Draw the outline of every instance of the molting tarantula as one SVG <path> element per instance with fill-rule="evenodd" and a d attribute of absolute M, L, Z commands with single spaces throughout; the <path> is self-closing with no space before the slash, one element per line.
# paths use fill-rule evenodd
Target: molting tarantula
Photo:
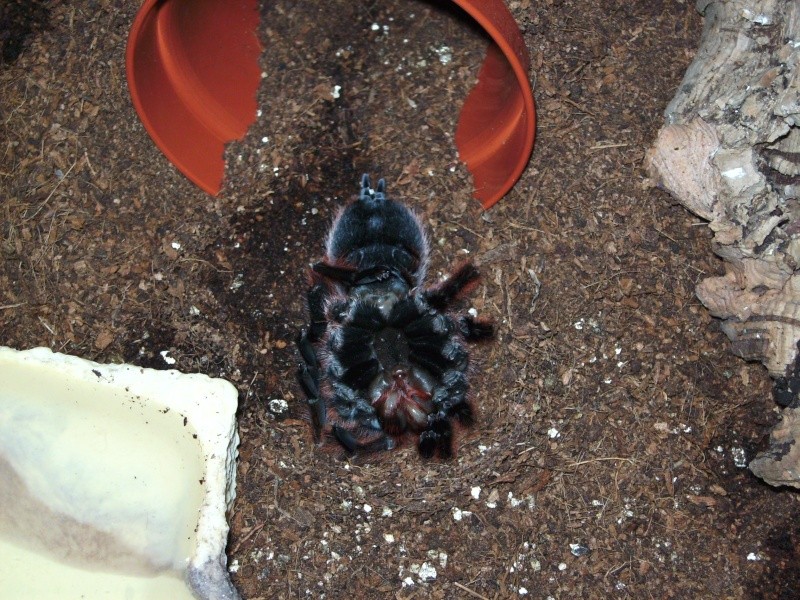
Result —
<path fill-rule="evenodd" d="M 452 419 L 468 427 L 473 421 L 473 411 L 467 400 L 469 355 L 464 343 L 485 340 L 494 335 L 491 322 L 448 312 L 454 302 L 478 283 L 479 271 L 470 263 L 462 265 L 440 284 L 430 288 L 422 287 L 428 261 L 428 242 L 420 219 L 405 206 L 386 197 L 384 180 L 379 181 L 374 191 L 366 174 L 362 177 L 360 198 L 343 209 L 336 218 L 328 235 L 325 258 L 312 266 L 307 296 L 310 324 L 299 336 L 298 345 L 303 361 L 297 375 L 310 407 L 315 439 L 332 435 L 348 453 L 390 450 L 407 434 L 418 435 L 418 449 L 423 458 L 452 456 Z"/>

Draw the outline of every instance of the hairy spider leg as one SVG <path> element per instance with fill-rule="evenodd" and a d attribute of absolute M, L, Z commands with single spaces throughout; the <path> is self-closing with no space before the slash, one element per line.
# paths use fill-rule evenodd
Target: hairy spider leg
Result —
<path fill-rule="evenodd" d="M 455 324 L 452 319 L 444 314 L 425 312 L 407 324 L 403 330 L 408 339 L 411 361 L 415 362 L 428 371 L 438 379 L 442 377 L 445 371 L 463 363 L 463 368 L 466 369 L 467 354 L 462 345 L 453 339 L 452 335 L 455 330 Z"/>
<path fill-rule="evenodd" d="M 419 452 L 425 458 L 430 458 L 437 452 L 441 458 L 450 458 L 452 454 L 452 447 L 453 431 L 450 417 L 455 416 L 469 414 L 468 421 L 460 417 L 459 422 L 472 422 L 472 413 L 471 408 L 464 398 L 457 402 L 447 401 L 443 403 L 439 410 L 430 413 L 427 418 L 427 428 L 420 434 L 418 445 Z"/>
<path fill-rule="evenodd" d="M 357 274 L 357 270 L 353 266 L 345 265 L 332 264 L 322 261 L 312 265 L 312 270 L 326 278 L 350 285 L 352 285 Z"/>
<path fill-rule="evenodd" d="M 382 432 L 365 442 L 352 431 L 342 426 L 334 425 L 332 429 L 332 434 L 339 443 L 348 453 L 353 454 L 357 452 L 364 452 L 369 453 L 392 449 L 395 445 L 394 440 L 382 433 Z"/>
<path fill-rule="evenodd" d="M 331 422 L 330 435 L 349 453 L 362 452 L 372 452 L 391 449 L 395 446 L 394 441 L 386 435 L 376 415 L 374 408 L 355 390 L 341 383 L 332 384 L 333 393 L 331 403 Z"/>
<path fill-rule="evenodd" d="M 434 392 L 431 400 L 433 409 L 427 417 L 427 425 L 419 438 L 418 447 L 422 457 L 429 458 L 438 452 L 440 457 L 449 458 L 452 454 L 452 428 L 450 418 L 455 417 L 464 425 L 471 425 L 473 420 L 472 410 L 466 399 L 468 388 L 466 374 L 468 366 L 468 353 L 462 344 L 451 336 L 457 326 L 451 317 L 438 313 L 422 312 L 419 306 L 415 305 L 418 314 L 417 318 L 410 319 L 404 329 L 409 341 L 409 361 L 433 375 L 440 384 Z M 409 319 L 410 307 L 403 307 L 397 311 L 403 310 Z"/>
<path fill-rule="evenodd" d="M 297 345 L 304 363 L 298 368 L 297 375 L 298 380 L 306 396 L 311 416 L 315 441 L 320 441 L 321 433 L 326 421 L 326 407 L 320 393 L 320 364 L 316 353 L 315 346 L 323 337 L 327 329 L 327 324 L 324 311 L 324 302 L 326 295 L 326 290 L 324 284 L 318 283 L 311 286 L 307 293 L 307 301 L 310 318 L 310 325 L 308 330 L 302 330 L 297 341 Z"/>
<path fill-rule="evenodd" d="M 494 326 L 491 321 L 484 319 L 477 319 L 470 316 L 461 316 L 458 322 L 460 331 L 466 341 L 474 342 L 478 342 L 490 339 L 494 336 Z"/>
<path fill-rule="evenodd" d="M 427 302 L 434 308 L 438 310 L 445 310 L 449 308 L 454 301 L 471 291 L 477 284 L 480 277 L 478 269 L 472 263 L 465 263 L 458 268 L 446 279 L 438 285 L 424 292 L 424 296 Z"/>
<path fill-rule="evenodd" d="M 380 367 L 371 344 L 373 337 L 373 330 L 348 323 L 347 326 L 339 327 L 332 332 L 329 339 L 329 348 L 333 358 L 329 370 L 329 374 L 351 388 L 364 390 L 379 373 Z"/>
<path fill-rule="evenodd" d="M 451 418 L 455 417 L 463 426 L 471 426 L 475 420 L 471 406 L 466 399 L 468 388 L 466 375 L 464 370 L 455 369 L 449 371 L 443 376 L 442 387 L 437 389 L 432 398 L 435 409 L 428 417 L 428 428 L 420 436 L 418 446 L 420 453 L 423 457 L 430 458 L 437 450 L 440 458 L 448 458 L 452 456 L 452 431 Z"/>
<path fill-rule="evenodd" d="M 452 370 L 446 373 L 443 379 L 442 385 L 433 396 L 433 403 L 436 408 L 428 417 L 428 429 L 420 435 L 419 450 L 423 457 L 431 457 L 437 450 L 440 458 L 449 458 L 452 454 L 452 429 L 451 418 L 455 417 L 463 426 L 471 426 L 474 420 L 471 405 L 465 400 L 468 389 L 467 380 L 464 371 Z"/>

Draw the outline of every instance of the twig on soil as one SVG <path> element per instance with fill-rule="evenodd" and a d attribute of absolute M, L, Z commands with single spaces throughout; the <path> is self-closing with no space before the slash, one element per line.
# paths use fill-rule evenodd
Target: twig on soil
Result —
<path fill-rule="evenodd" d="M 253 384 L 254 384 L 256 379 L 258 376 L 258 372 L 255 372 L 246 390 L 244 395 L 246 403 L 249 400 Z"/>
<path fill-rule="evenodd" d="M 551 233 L 540 229 L 539 229 L 522 225 L 513 221 L 514 220 L 508 220 L 507 223 L 510 227 L 520 229 L 527 231 L 531 231 L 539 233 L 553 237 L 555 235 Z"/>
<path fill-rule="evenodd" d="M 606 283 L 611 282 L 615 279 L 618 279 L 625 275 L 638 274 L 641 272 L 637 269 L 632 269 L 630 270 L 618 271 L 603 279 L 599 279 L 591 283 L 582 286 L 582 289 L 587 289 L 593 287 L 599 286 Z"/>
<path fill-rule="evenodd" d="M 514 330 L 511 301 L 511 294 L 508 285 L 503 277 L 501 284 L 501 289 L 505 295 L 506 305 L 506 316 L 508 323 L 509 329 Z"/>
<path fill-rule="evenodd" d="M 632 561 L 628 561 L 621 564 L 622 565 L 615 566 L 609 569 L 604 576 L 604 581 L 607 581 L 609 576 L 614 574 L 627 566 L 628 568 L 632 569 Z"/>
<path fill-rule="evenodd" d="M 209 266 L 219 273 L 232 273 L 234 270 L 222 269 L 219 268 L 209 261 L 204 259 L 189 257 L 183 257 L 178 259 L 178 262 L 194 262 L 203 263 Z"/>
<path fill-rule="evenodd" d="M 84 152 L 83 158 L 92 175 L 96 177 L 96 171 L 94 170 L 92 165 L 89 159 L 88 154 L 87 152 Z"/>
<path fill-rule="evenodd" d="M 253 528 L 237 542 L 236 546 L 231 550 L 230 554 L 232 555 L 236 554 L 241 546 L 252 537 L 262 530 L 265 526 L 266 522 L 264 521 L 253 526 Z"/>
<path fill-rule="evenodd" d="M 463 229 L 473 234 L 482 239 L 485 239 L 485 236 L 461 223 L 453 221 L 446 221 L 447 223 Z"/>
<path fill-rule="evenodd" d="M 41 323 L 45 329 L 53 335 L 56 335 L 56 333 L 52 327 L 45 319 L 40 316 L 38 318 Z"/>
<path fill-rule="evenodd" d="M 531 301 L 531 306 L 530 311 L 533 312 L 537 301 L 540 295 L 542 284 L 533 268 L 528 268 L 527 271 L 533 282 L 534 289 L 533 293 L 533 297 Z M 541 273 L 541 267 L 540 270 Z"/>
<path fill-rule="evenodd" d="M 0 310 L 3 310 L 10 309 L 22 306 L 28 303 L 26 302 L 21 302 L 13 304 L 5 305 L 0 306 Z"/>
<path fill-rule="evenodd" d="M 306 115 L 310 113 L 315 106 L 320 102 L 320 98 L 317 98 L 299 115 L 301 117 Z"/>
<path fill-rule="evenodd" d="M 58 181 L 51 191 L 41 204 L 38 207 L 34 213 L 25 219 L 27 221 L 32 219 L 37 216 L 49 201 L 53 195 L 60 186 L 67 178 L 70 173 L 79 161 L 77 158 L 68 169 Z"/>
<path fill-rule="evenodd" d="M 632 459 L 624 457 L 599 457 L 576 462 L 565 466 L 564 468 L 571 468 L 595 462 L 610 461 L 624 461 L 629 463 L 633 465 L 636 462 Z"/>
<path fill-rule="evenodd" d="M 575 108 L 584 113 L 596 118 L 597 115 L 593 112 L 585 107 L 570 99 L 562 96 L 561 100 L 571 105 Z"/>
<path fill-rule="evenodd" d="M 589 148 L 589 150 L 600 150 L 605 149 L 626 147 L 630 145 L 627 143 L 608 143 L 606 144 L 597 144 Z"/>
<path fill-rule="evenodd" d="M 655 231 L 661 235 L 665 237 L 675 243 L 679 243 L 677 240 L 670 236 L 666 233 L 656 227 L 654 227 Z"/>
<path fill-rule="evenodd" d="M 486 597 L 476 592 L 457 582 L 454 582 L 454 586 L 458 588 L 472 596 L 484 600 L 490 600 Z"/>

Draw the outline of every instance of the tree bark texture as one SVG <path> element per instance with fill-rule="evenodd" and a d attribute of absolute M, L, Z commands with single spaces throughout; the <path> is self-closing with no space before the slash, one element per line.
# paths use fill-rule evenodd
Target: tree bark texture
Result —
<path fill-rule="evenodd" d="M 792 374 L 800 338 L 800 2 L 796 0 L 698 0 L 697 9 L 706 17 L 700 48 L 666 114 L 666 122 L 645 160 L 653 182 L 667 190 L 693 213 L 706 220 L 714 235 L 714 252 L 724 260 L 725 275 L 704 279 L 696 288 L 697 296 L 713 315 L 720 318 L 734 353 L 748 360 L 761 361 L 785 389 L 794 389 L 786 381 Z M 800 418 L 796 420 L 791 440 L 800 440 Z M 800 469 L 782 469 L 794 473 L 794 484 L 800 487 Z"/>

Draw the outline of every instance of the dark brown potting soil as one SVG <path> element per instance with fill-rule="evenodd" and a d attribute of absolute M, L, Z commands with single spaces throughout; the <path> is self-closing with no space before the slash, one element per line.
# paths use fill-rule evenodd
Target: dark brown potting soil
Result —
<path fill-rule="evenodd" d="M 124 72 L 124 47 L 138 1 L 8 1 L 0 7 L 0 344 L 21 348 L 42 346 L 96 360 L 201 372 L 230 379 L 240 390 L 240 461 L 228 552 L 234 581 L 246 598 L 792 598 L 799 588 L 799 496 L 762 485 L 744 466 L 764 444 L 776 416 L 767 373 L 728 354 L 726 338 L 692 292 L 702 275 L 721 271 L 705 225 L 647 183 L 641 162 L 698 43 L 703 20 L 689 1 L 509 1 L 530 52 L 538 111 L 538 138 L 531 164 L 509 196 L 487 212 L 472 198 L 470 175 L 457 161 L 453 138 L 459 108 L 476 77 L 486 41 L 458 12 L 429 1 L 277 0 L 262 7 L 263 71 L 259 117 L 245 139 L 228 147 L 226 184 L 218 198 L 209 197 L 185 179 L 152 144 L 129 101 Z M 389 192 L 423 213 L 432 238 L 432 282 L 464 258 L 478 263 L 485 278 L 467 305 L 498 323 L 497 340 L 473 351 L 472 399 L 478 424 L 457 438 L 457 458 L 443 462 L 421 460 L 413 447 L 351 461 L 315 448 L 294 373 L 298 360 L 293 342 L 305 319 L 303 300 L 307 266 L 322 255 L 325 233 L 337 208 L 355 194 L 362 171 L 387 179 Z"/>

